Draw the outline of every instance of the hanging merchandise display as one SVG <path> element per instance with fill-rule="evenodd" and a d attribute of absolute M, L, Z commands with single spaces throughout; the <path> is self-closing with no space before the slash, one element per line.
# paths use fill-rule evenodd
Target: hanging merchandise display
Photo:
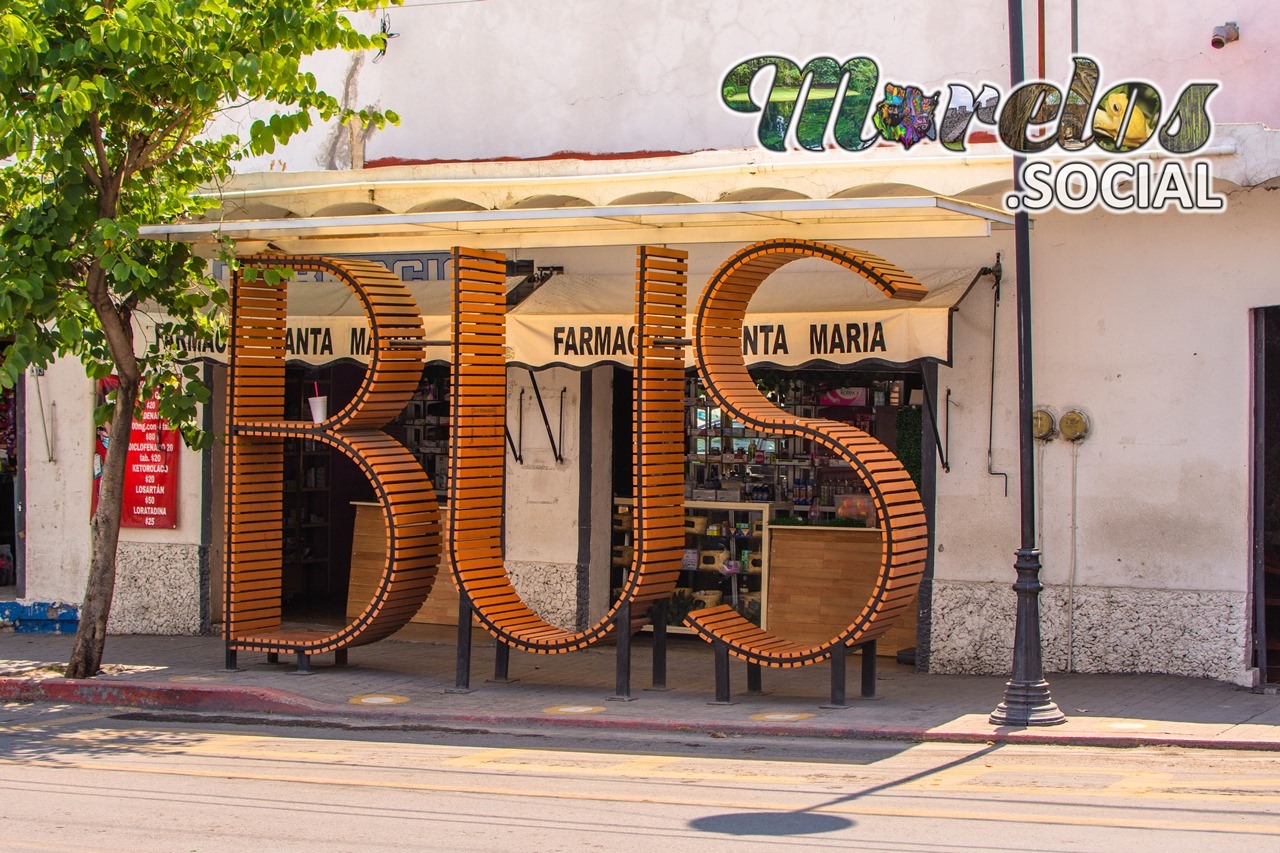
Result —
<path fill-rule="evenodd" d="M 0 390 L 0 475 L 11 475 L 16 471 L 17 463 L 17 407 L 16 402 L 17 396 L 14 388 Z"/>

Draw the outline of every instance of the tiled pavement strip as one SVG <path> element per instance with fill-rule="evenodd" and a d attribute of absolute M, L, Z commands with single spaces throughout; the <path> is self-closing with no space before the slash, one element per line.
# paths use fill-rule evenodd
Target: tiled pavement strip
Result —
<path fill-rule="evenodd" d="M 392 640 L 351 650 L 349 667 L 333 667 L 331 656 L 317 657 L 310 676 L 295 675 L 292 663 L 268 664 L 264 655 L 240 653 L 240 672 L 224 671 L 222 641 L 213 637 L 118 636 L 109 638 L 105 659 L 110 672 L 88 682 L 68 682 L 39 669 L 41 664 L 65 662 L 72 642 L 69 636 L 0 634 L 0 699 L 43 699 L 173 711 L 195 710 L 255 718 L 274 716 L 318 718 L 353 725 L 451 726 L 498 729 L 568 726 L 660 731 L 679 730 L 721 734 L 885 738 L 920 741 L 1067 743 L 1124 746 L 1156 744 L 1280 750 L 1280 698 L 1209 680 L 1150 675 L 1049 675 L 1053 697 L 1069 718 L 1064 725 L 1027 729 L 993 728 L 986 717 L 1003 696 L 1003 678 L 919 674 L 882 657 L 875 700 L 859 698 L 859 655 L 848 658 L 848 709 L 822 709 L 829 699 L 829 666 L 763 671 L 764 696 L 745 695 L 745 665 L 733 662 L 734 705 L 715 705 L 711 647 L 692 637 L 673 637 L 668 655 L 668 691 L 648 691 L 651 657 L 647 635 L 637 638 L 632 658 L 632 702 L 614 701 L 615 654 L 612 646 L 559 656 L 510 655 L 510 684 L 491 683 L 495 653 L 491 639 L 477 635 L 472 656 L 472 693 L 452 693 L 456 647 L 441 636 L 414 641 Z"/>

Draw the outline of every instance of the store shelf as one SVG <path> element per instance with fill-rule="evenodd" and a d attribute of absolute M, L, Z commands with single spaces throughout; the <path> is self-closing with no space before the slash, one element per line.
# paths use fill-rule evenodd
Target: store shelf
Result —
<path fill-rule="evenodd" d="M 284 441 L 284 469 L 282 545 L 283 580 L 281 592 L 285 600 L 304 599 L 327 595 L 332 578 L 331 547 L 331 452 L 327 446 L 310 439 L 291 438 Z M 301 376 L 289 378 L 286 384 L 285 418 L 300 416 L 307 406 L 307 398 L 318 392 L 329 398 L 333 388 L 329 381 L 303 380 Z"/>
<path fill-rule="evenodd" d="M 723 551 L 727 559 L 741 561 L 744 554 L 756 555 L 763 562 L 767 560 L 768 543 L 767 522 L 776 506 L 767 502 L 724 502 L 687 500 L 684 505 L 689 516 L 703 515 L 730 523 L 754 525 L 754 529 L 746 535 L 686 532 L 686 554 L 690 556 L 701 551 Z M 613 557 L 612 588 L 618 588 L 630 563 L 630 549 L 632 541 L 631 514 L 635 502 L 630 499 L 615 499 L 612 550 Z M 726 574 L 717 568 L 704 568 L 686 564 L 681 568 L 681 579 L 676 590 L 687 590 L 693 594 L 720 591 L 726 601 L 730 597 L 734 576 Z M 743 572 L 737 574 L 740 593 L 755 596 L 759 603 L 759 613 L 764 614 L 765 572 Z M 669 605 L 675 612 L 678 622 L 683 622 L 682 605 L 673 600 Z M 685 629 L 670 625 L 669 630 L 674 633 L 691 633 Z"/>
<path fill-rule="evenodd" d="M 448 448 L 451 417 L 449 413 L 450 393 L 450 379 L 447 371 L 428 368 L 421 382 L 403 412 L 386 430 L 395 437 L 411 452 L 433 485 L 439 502 L 443 505 L 447 491 Z"/>
<path fill-rule="evenodd" d="M 735 576 L 740 588 L 759 602 L 761 624 L 768 621 L 770 529 L 773 518 L 816 516 L 828 521 L 835 514 L 859 516 L 870 512 L 868 528 L 829 528 L 836 530 L 866 530 L 875 526 L 874 511 L 864 485 L 851 466 L 809 438 L 754 430 L 721 410 L 703 390 L 699 380 L 691 377 L 684 386 L 685 430 L 686 518 L 706 518 L 704 532 L 686 531 L 686 557 L 680 573 L 680 587 L 697 593 L 718 590 L 728 599 Z M 772 377 L 771 397 L 788 401 L 781 408 L 803 418 L 828 418 L 852 424 L 875 436 L 879 416 L 891 446 L 898 402 L 906 397 L 902 380 L 849 379 L 860 394 L 843 395 L 841 399 L 858 399 L 862 405 L 827 400 L 829 386 L 806 382 L 803 378 Z M 630 527 L 614 524 L 612 587 L 619 587 L 629 564 Z M 744 553 L 759 561 L 760 572 L 728 575 L 717 569 L 698 566 L 704 552 L 723 551 L 705 558 L 741 561 Z M 631 500 L 618 500 L 614 513 L 630 513 Z M 889 412 L 877 411 L 889 399 L 895 400 Z"/>

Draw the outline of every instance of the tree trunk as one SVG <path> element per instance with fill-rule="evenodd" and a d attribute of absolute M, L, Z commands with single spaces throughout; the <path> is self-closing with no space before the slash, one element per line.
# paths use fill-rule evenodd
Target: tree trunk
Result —
<path fill-rule="evenodd" d="M 111 285 L 99 259 L 95 259 L 88 269 L 85 279 L 85 294 L 97 315 L 119 381 L 99 486 L 98 503 L 91 520 L 91 559 L 76 637 L 67 669 L 68 678 L 90 678 L 100 671 L 115 583 L 117 550 L 122 512 L 123 486 L 135 407 L 138 398 L 141 375 L 135 354 L 132 324 L 132 303 L 128 298 L 118 305 L 112 296 Z M 114 171 L 102 155 L 101 131 L 95 114 L 91 122 L 99 154 L 99 173 L 95 184 L 99 192 L 98 212 L 101 219 L 117 219 L 121 188 L 128 177 L 127 164 Z"/>
<path fill-rule="evenodd" d="M 122 511 L 123 485 L 135 406 L 138 395 L 138 383 L 122 380 L 116 392 L 115 410 L 110 425 L 107 452 L 99 485 L 99 500 L 91 521 L 91 563 L 75 641 L 67 672 L 68 678 L 87 678 L 96 675 L 100 670 L 116 577 L 116 557 Z"/>

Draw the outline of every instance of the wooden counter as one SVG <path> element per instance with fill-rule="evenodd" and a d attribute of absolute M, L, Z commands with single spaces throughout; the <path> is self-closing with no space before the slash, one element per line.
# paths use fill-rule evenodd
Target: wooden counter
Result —
<path fill-rule="evenodd" d="M 354 619 L 364 610 L 374 592 L 378 576 L 384 568 L 386 556 L 386 539 L 385 524 L 380 504 L 371 502 L 351 502 L 356 509 L 351 558 L 351 568 L 346 609 L 347 619 Z M 449 576 L 448 566 L 442 566 L 426 602 L 410 621 L 414 623 L 457 626 L 458 593 Z"/>
<path fill-rule="evenodd" d="M 795 526 L 773 526 L 770 530 L 770 550 L 768 588 L 765 598 L 769 630 L 782 638 L 802 642 L 819 642 L 828 640 L 846 627 L 863 609 L 873 590 L 880 560 L 882 536 L 880 529 Z M 916 646 L 916 611 L 913 605 L 878 643 L 878 655 L 892 656 L 902 649 Z"/>

